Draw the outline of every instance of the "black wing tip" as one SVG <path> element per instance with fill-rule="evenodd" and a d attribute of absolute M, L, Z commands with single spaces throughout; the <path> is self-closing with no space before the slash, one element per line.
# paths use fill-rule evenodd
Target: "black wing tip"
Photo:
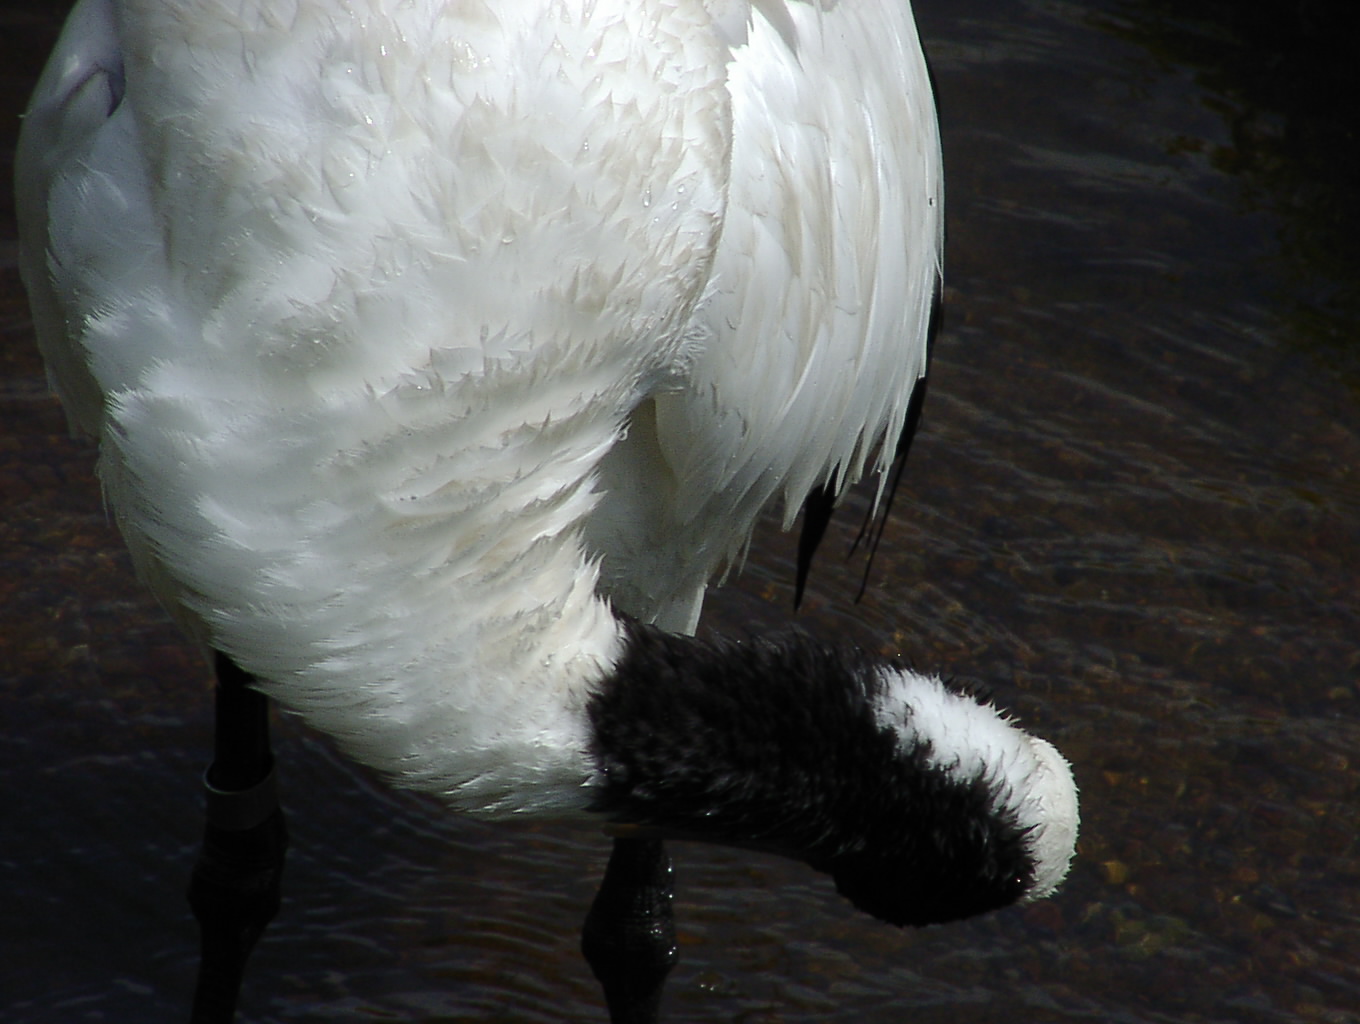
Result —
<path fill-rule="evenodd" d="M 877 510 L 867 514 L 847 554 L 852 555 L 868 536 L 868 554 L 863 575 L 854 600 L 857 604 L 866 593 L 875 557 L 892 509 L 894 499 L 902 480 L 909 452 L 920 425 L 924 403 L 928 388 L 928 372 L 943 317 L 943 281 L 937 275 L 926 335 L 926 370 L 913 386 L 902 429 L 896 441 L 889 485 Z M 825 483 L 818 485 L 805 497 L 802 508 L 803 517 L 798 546 L 795 585 L 794 607 L 797 611 L 801 606 L 815 553 L 823 540 L 839 497 L 835 484 L 840 478 L 838 466 Z"/>
<path fill-rule="evenodd" d="M 838 496 L 831 483 L 827 482 L 816 487 L 805 497 L 802 508 L 803 517 L 798 546 L 795 586 L 794 609 L 799 609 L 801 605 L 814 556 L 825 536 L 826 531 L 835 510 L 836 501 Z"/>

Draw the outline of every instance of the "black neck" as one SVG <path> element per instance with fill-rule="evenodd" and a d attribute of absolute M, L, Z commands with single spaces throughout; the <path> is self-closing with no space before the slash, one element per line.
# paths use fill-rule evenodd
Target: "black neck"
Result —
<path fill-rule="evenodd" d="M 927 742 L 905 750 L 900 734 L 880 723 L 873 704 L 882 689 L 881 664 L 858 651 L 834 649 L 802 633 L 741 642 L 698 640 L 631 623 L 628 653 L 589 707 L 603 783 L 592 808 L 617 821 L 654 826 L 673 836 L 763 849 L 799 859 L 834 875 L 841 891 L 868 912 L 900 924 L 953 919 L 1012 902 L 1023 893 L 1034 873 L 1021 831 L 986 778 L 966 780 L 932 765 Z"/>

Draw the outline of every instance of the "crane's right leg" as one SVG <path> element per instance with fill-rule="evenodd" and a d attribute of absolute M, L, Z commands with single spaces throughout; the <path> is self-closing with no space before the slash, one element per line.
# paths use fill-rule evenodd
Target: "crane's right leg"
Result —
<path fill-rule="evenodd" d="M 220 652 L 216 657 L 214 758 L 205 775 L 206 819 L 202 851 L 193 872 L 187 896 L 201 932 L 201 958 L 190 1024 L 231 1024 L 249 953 L 279 908 L 281 877 L 287 840 L 283 814 L 278 802 L 269 732 L 267 698 L 250 687 L 251 677 Z"/>

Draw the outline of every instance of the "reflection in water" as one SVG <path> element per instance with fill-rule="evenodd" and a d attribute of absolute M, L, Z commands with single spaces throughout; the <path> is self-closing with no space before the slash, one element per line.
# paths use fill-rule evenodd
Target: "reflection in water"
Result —
<path fill-rule="evenodd" d="M 1354 126 L 1315 97 L 1344 70 L 1321 58 L 1349 34 L 1321 38 L 1293 76 L 1281 36 L 1256 37 L 1226 4 L 920 2 L 940 89 L 950 174 L 949 308 L 922 432 L 864 603 L 850 607 L 861 567 L 824 556 L 801 620 L 810 629 L 851 633 L 989 689 L 1071 756 L 1084 791 L 1085 836 L 1072 880 L 1056 900 L 952 927 L 901 933 L 865 920 L 802 867 L 728 851 L 676 846 L 682 959 L 666 996 L 671 1020 L 1007 1021 L 1011 1019 L 1350 1021 L 1360 1001 L 1360 915 L 1357 541 L 1360 537 L 1360 414 L 1355 401 L 1354 202 Z M 0 783 L 6 796 L 0 864 L 8 904 L 0 932 L 0 1016 L 17 1024 L 181 1019 L 192 977 L 194 931 L 181 897 L 197 838 L 196 779 L 207 749 L 207 671 L 145 599 L 101 513 L 88 446 L 72 441 L 43 384 L 14 267 L 12 212 L 0 211 L 0 475 L 3 623 L 0 627 Z M 599 1020 L 598 995 L 575 945 L 606 845 L 593 835 L 470 823 L 377 785 L 286 721 L 280 749 L 293 838 L 284 910 L 251 966 L 245 1021 Z M 712 628 L 760 628 L 788 617 L 789 544 L 766 537 L 739 583 L 712 604 Z M 17 112 L 60 19 L 38 0 L 0 11 L 0 103 Z M 848 544 L 864 495 L 827 548 Z"/>

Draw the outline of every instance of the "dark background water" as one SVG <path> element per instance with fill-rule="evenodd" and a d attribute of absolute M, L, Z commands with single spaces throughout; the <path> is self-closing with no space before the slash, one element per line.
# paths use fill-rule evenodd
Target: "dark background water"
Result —
<path fill-rule="evenodd" d="M 900 932 L 856 914 L 822 878 L 791 862 L 676 844 L 681 955 L 665 1004 L 671 1021 L 1360 1021 L 1360 582 L 1360 326 L 1355 6 L 1317 2 L 921 0 L 918 13 L 938 81 L 949 176 L 948 311 L 921 435 L 863 601 L 853 604 L 863 563 L 842 560 L 862 498 L 830 541 L 800 621 L 809 629 L 844 633 L 986 687 L 1069 755 L 1083 790 L 1083 836 L 1071 879 L 1055 900 L 944 928 Z M 196 780 L 208 748 L 207 672 L 137 585 L 100 505 L 89 444 L 69 440 L 61 411 L 46 392 L 18 279 L 8 173 L 18 115 L 61 18 L 61 3 L 0 1 L 0 802 L 0 1019 L 17 1024 L 183 1020 L 197 942 L 182 896 L 198 833 Z M 608 848 L 590 833 L 466 822 L 424 800 L 386 790 L 286 719 L 279 751 L 293 839 L 283 912 L 253 960 L 243 1022 L 601 1020 L 595 986 L 577 952 L 577 933 Z M 789 618 L 790 543 L 769 530 L 756 542 L 746 574 L 710 603 L 709 628 L 754 630 Z"/>

